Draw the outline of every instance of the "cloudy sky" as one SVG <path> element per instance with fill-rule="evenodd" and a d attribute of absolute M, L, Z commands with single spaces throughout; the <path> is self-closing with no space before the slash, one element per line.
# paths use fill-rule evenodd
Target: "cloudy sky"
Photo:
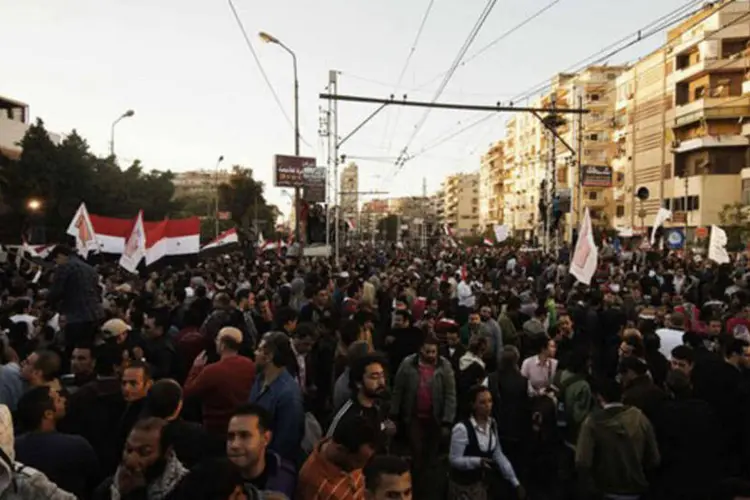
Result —
<path fill-rule="evenodd" d="M 325 143 L 318 135 L 320 109 L 328 105 L 317 97 L 327 84 L 329 69 L 339 70 L 339 93 L 380 97 L 408 94 L 411 99 L 432 100 L 442 79 L 486 5 L 487 0 L 435 0 L 408 65 L 404 66 L 430 0 L 232 0 L 265 71 L 278 94 L 285 111 L 280 110 L 245 42 L 227 0 L 0 0 L 0 46 L 4 47 L 0 94 L 30 104 L 33 117 L 42 117 L 50 130 L 65 133 L 77 128 L 98 154 L 107 153 L 110 123 L 128 108 L 136 115 L 117 126 L 117 153 L 123 162 L 138 158 L 149 168 L 178 171 L 213 167 L 221 154 L 227 163 L 246 166 L 271 187 L 273 155 L 293 153 L 293 131 L 285 115 L 293 116 L 292 60 L 279 47 L 262 43 L 256 35 L 262 30 L 272 33 L 298 54 L 301 100 L 302 153 L 325 162 Z M 688 3 L 684 0 L 499 0 L 467 53 L 468 62 L 459 67 L 442 94 L 441 101 L 487 104 L 510 99 L 672 10 Z M 482 116 L 458 111 L 433 111 L 409 142 L 424 114 L 422 109 L 392 107 L 381 114 L 346 144 L 341 153 L 370 159 L 360 161 L 360 190 L 386 190 L 393 196 L 421 193 L 423 176 L 431 193 L 447 174 L 478 169 L 480 156 L 490 143 L 504 136 L 502 114 L 446 142 L 440 140 Z M 375 108 L 366 104 L 340 103 L 339 133 L 344 136 Z M 638 44 L 609 61 L 613 64 L 636 59 L 664 42 L 663 34 Z M 478 51 L 548 4 L 555 4 L 539 17 L 474 58 Z M 411 154 L 429 149 L 397 171 L 392 160 L 408 143 Z M 289 200 L 277 189 L 268 189 L 270 199 L 288 212 Z"/>

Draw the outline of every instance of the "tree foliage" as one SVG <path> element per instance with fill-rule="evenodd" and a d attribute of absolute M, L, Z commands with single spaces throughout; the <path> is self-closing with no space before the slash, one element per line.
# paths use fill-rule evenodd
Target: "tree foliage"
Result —
<path fill-rule="evenodd" d="M 67 227 L 80 202 L 85 202 L 90 213 L 112 217 L 133 218 L 141 208 L 147 221 L 192 216 L 205 216 L 213 212 L 204 200 L 190 201 L 175 199 L 174 174 L 169 171 L 147 170 L 138 159 L 127 167 L 121 168 L 114 157 L 99 157 L 92 153 L 86 140 L 74 130 L 57 146 L 51 139 L 40 119 L 29 127 L 20 144 L 23 152 L 17 161 L 0 155 L 0 189 L 2 196 L 0 207 L 0 240 L 12 243 L 18 242 L 31 225 L 44 227 L 48 242 L 64 241 Z M 222 191 L 237 223 L 248 215 L 252 216 L 252 203 L 247 202 L 259 194 L 261 220 L 273 220 L 263 197 L 263 185 L 254 181 L 250 170 L 237 168 L 230 184 Z M 28 203 L 32 198 L 41 201 L 41 209 L 31 213 Z"/>
<path fill-rule="evenodd" d="M 226 211 L 231 212 L 231 220 L 240 228 L 242 237 L 257 237 L 256 231 L 261 231 L 267 237 L 275 233 L 275 223 L 279 213 L 276 206 L 267 204 L 264 195 L 264 187 L 263 182 L 255 180 L 251 169 L 238 165 L 234 165 L 228 182 L 219 186 L 219 212 Z"/>

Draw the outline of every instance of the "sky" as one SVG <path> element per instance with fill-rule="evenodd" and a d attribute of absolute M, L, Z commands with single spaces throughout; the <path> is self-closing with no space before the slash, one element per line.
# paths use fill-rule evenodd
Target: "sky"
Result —
<path fill-rule="evenodd" d="M 339 93 L 384 98 L 392 94 L 430 102 L 441 81 L 486 5 L 488 0 L 435 0 L 405 72 L 405 63 L 430 0 L 232 0 L 261 63 L 285 110 L 279 108 L 247 46 L 227 0 L 0 0 L 2 63 L 0 95 L 29 103 L 32 117 L 41 117 L 49 130 L 65 134 L 76 128 L 97 154 L 107 154 L 111 122 L 130 108 L 136 113 L 116 126 L 116 151 L 122 165 L 139 158 L 147 169 L 181 171 L 214 168 L 220 155 L 226 165 L 248 166 L 267 187 L 267 198 L 288 214 L 290 197 L 272 186 L 273 155 L 294 152 L 294 133 L 286 116 L 293 116 L 292 60 L 280 47 L 260 41 L 258 31 L 270 32 L 296 53 L 299 66 L 302 156 L 317 156 L 320 166 L 326 162 L 326 143 L 318 134 L 321 111 L 329 105 L 318 97 L 328 83 L 329 69 L 338 71 Z M 439 101 L 489 105 L 512 98 L 684 4 L 687 0 L 560 0 L 538 18 L 457 69 Z M 348 140 L 340 153 L 359 158 L 360 190 L 388 192 L 387 196 L 420 195 L 425 178 L 428 194 L 438 189 L 445 175 L 478 170 L 481 156 L 493 142 L 503 137 L 503 113 L 396 168 L 393 161 L 407 144 L 425 110 L 390 106 Z M 499 0 L 467 52 L 467 58 L 553 0 Z M 415 154 L 481 116 L 473 112 L 433 110 L 410 144 L 409 151 Z M 373 104 L 339 103 L 338 135 L 345 136 L 376 108 Z M 610 65 L 633 61 L 664 43 L 663 33 L 638 44 L 613 58 Z"/>

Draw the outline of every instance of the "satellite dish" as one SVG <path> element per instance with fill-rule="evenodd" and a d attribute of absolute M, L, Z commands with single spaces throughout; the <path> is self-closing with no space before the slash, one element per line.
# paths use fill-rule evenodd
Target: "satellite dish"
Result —
<path fill-rule="evenodd" d="M 650 193 L 647 187 L 641 187 L 637 190 L 636 195 L 636 197 L 642 201 L 648 200 Z"/>

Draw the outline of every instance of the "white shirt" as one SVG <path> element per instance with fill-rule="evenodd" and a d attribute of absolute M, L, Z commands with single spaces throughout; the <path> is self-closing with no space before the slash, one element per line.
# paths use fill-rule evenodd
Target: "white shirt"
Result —
<path fill-rule="evenodd" d="M 459 307 L 465 307 L 473 309 L 475 305 L 476 300 L 471 286 L 462 280 L 457 287 L 457 293 L 458 303 Z"/>
<path fill-rule="evenodd" d="M 482 452 L 493 450 L 493 459 L 499 468 L 502 475 L 516 488 L 520 483 L 510 462 L 502 451 L 497 434 L 491 426 L 492 419 L 482 428 L 472 416 L 469 420 L 475 431 L 479 448 Z M 449 461 L 452 467 L 462 470 L 473 470 L 482 466 L 482 461 L 480 457 L 468 457 L 463 455 L 469 443 L 468 431 L 464 423 L 460 422 L 453 427 L 450 446 Z"/>
<path fill-rule="evenodd" d="M 35 331 L 35 325 L 37 321 L 37 318 L 31 315 L 27 314 L 16 314 L 9 318 L 14 324 L 21 323 L 26 323 L 28 326 L 28 330 L 27 335 L 30 339 L 34 337 Z"/>

